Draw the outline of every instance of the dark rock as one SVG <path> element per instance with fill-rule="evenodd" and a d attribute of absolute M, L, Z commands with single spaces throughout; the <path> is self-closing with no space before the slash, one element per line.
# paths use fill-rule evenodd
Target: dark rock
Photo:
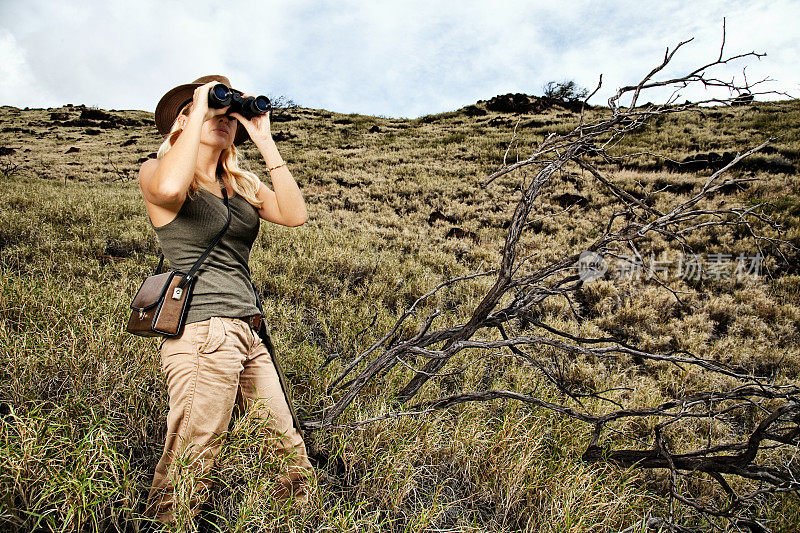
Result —
<path fill-rule="evenodd" d="M 634 198 L 642 202 L 646 205 L 652 206 L 655 202 L 656 195 L 650 194 L 637 188 L 622 187 L 621 189 L 628 194 Z"/>
<path fill-rule="evenodd" d="M 70 147 L 65 153 L 66 154 L 79 152 L 80 150 L 79 148 L 72 146 L 74 147 Z"/>
<path fill-rule="evenodd" d="M 15 153 L 16 149 L 9 147 L 0 147 L 0 156 L 10 155 L 14 153 Z"/>
<path fill-rule="evenodd" d="M 498 95 L 490 99 L 486 104 L 486 109 L 492 111 L 504 113 L 527 113 L 536 111 L 536 102 L 538 98 L 521 93 L 510 93 L 503 95 Z"/>
<path fill-rule="evenodd" d="M 71 120 L 65 121 L 60 124 L 63 127 L 79 127 L 96 126 L 97 122 L 93 120 L 83 119 L 73 119 Z"/>
<path fill-rule="evenodd" d="M 53 121 L 63 121 L 69 119 L 69 113 L 65 112 L 54 112 L 50 113 L 50 120 Z"/>
<path fill-rule="evenodd" d="M 85 120 L 114 120 L 116 117 L 100 109 L 84 108 L 81 112 L 79 118 Z"/>
<path fill-rule="evenodd" d="M 121 143 L 121 145 L 119 146 L 124 147 L 129 146 L 134 144 L 138 141 L 134 138 L 131 138 Z"/>
<path fill-rule="evenodd" d="M 146 243 L 134 241 L 135 242 L 125 242 L 114 239 L 112 239 L 106 242 L 103 254 L 109 257 L 117 260 L 123 258 L 131 257 L 140 254 L 151 252 Z"/>
<path fill-rule="evenodd" d="M 87 128 L 85 131 L 85 134 L 90 135 L 99 135 L 101 132 L 102 134 L 101 130 L 91 128 Z"/>
<path fill-rule="evenodd" d="M 542 232 L 545 223 L 541 220 L 535 220 L 527 223 L 527 227 L 534 233 L 538 233 Z M 503 226 L 503 228 L 508 228 L 510 221 L 506 221 Z"/>
<path fill-rule="evenodd" d="M 280 131 L 273 135 L 273 137 L 274 141 L 278 141 L 276 142 L 292 139 L 297 137 L 297 135 L 292 133 L 288 131 L 284 132 Z"/>
<path fill-rule="evenodd" d="M 99 109 L 83 108 L 79 117 L 71 120 L 66 120 L 60 124 L 61 126 L 74 127 L 98 127 L 104 129 L 109 129 L 118 128 L 124 126 L 130 126 L 134 127 L 154 125 L 154 121 L 147 119 L 136 119 L 116 116 Z"/>
<path fill-rule="evenodd" d="M 524 123 L 521 123 L 520 126 L 525 127 L 543 127 L 554 124 L 554 121 L 550 120 L 544 120 L 542 121 L 534 119 Z"/>
<path fill-rule="evenodd" d="M 708 161 L 706 157 L 700 153 L 696 155 L 690 155 L 685 158 L 677 165 L 678 167 L 688 171 L 693 171 L 702 170 L 708 167 Z"/>
<path fill-rule="evenodd" d="M 654 181 L 653 185 L 656 190 L 661 190 L 661 189 L 672 192 L 678 194 L 683 194 L 688 193 L 693 190 L 694 184 L 688 182 L 684 182 L 676 184 L 674 183 L 670 183 L 664 180 L 659 178 Z"/>
<path fill-rule="evenodd" d="M 277 113 L 274 108 L 270 113 L 270 120 L 272 123 L 283 122 L 287 122 L 297 120 L 301 117 L 293 116 L 286 112 Z"/>
<path fill-rule="evenodd" d="M 737 156 L 729 151 L 722 154 L 715 152 L 710 152 L 706 154 L 697 154 L 688 156 L 679 163 L 665 162 L 665 165 L 680 170 L 689 171 L 693 171 L 709 169 L 716 170 L 720 169 L 730 163 Z"/>
<path fill-rule="evenodd" d="M 798 171 L 794 163 L 781 154 L 769 155 L 753 154 L 739 162 L 735 167 L 743 170 L 754 171 L 762 171 L 770 173 L 779 173 L 794 174 Z"/>
<path fill-rule="evenodd" d="M 724 195 L 727 194 L 732 194 L 749 188 L 751 184 L 744 182 L 746 183 L 730 183 L 722 186 L 717 192 Z"/>
<path fill-rule="evenodd" d="M 754 95 L 748 92 L 746 92 L 737 96 L 731 103 L 731 105 L 736 106 L 740 106 L 747 105 L 752 103 L 754 99 Z"/>
<path fill-rule="evenodd" d="M 584 141 L 578 153 L 582 155 L 585 154 L 596 155 L 602 152 L 597 146 L 595 142 L 591 141 Z"/>
<path fill-rule="evenodd" d="M 368 130 L 370 134 L 371 133 L 377 133 L 381 132 L 381 130 L 378 125 L 374 125 Z"/>
<path fill-rule="evenodd" d="M 792 275 L 796 275 L 800 274 L 800 251 L 796 251 L 794 252 L 784 253 L 785 257 L 785 261 L 783 258 L 777 259 L 775 267 L 772 270 L 772 274 L 776 276 Z"/>
<path fill-rule="evenodd" d="M 470 238 L 475 242 L 479 241 L 477 235 L 473 232 L 465 230 L 459 227 L 452 227 L 446 234 L 445 238 Z"/>
<path fill-rule="evenodd" d="M 487 101 L 485 105 L 487 110 L 505 113 L 540 113 L 546 110 L 557 107 L 573 112 L 579 112 L 582 106 L 582 102 L 566 101 L 554 98 L 538 97 L 521 93 L 509 93 L 504 95 L 498 95 Z"/>
<path fill-rule="evenodd" d="M 582 206 L 588 205 L 588 200 L 583 196 L 569 193 L 565 193 L 560 195 L 553 197 L 553 201 L 562 207 L 566 207 L 570 205 L 576 204 Z"/>
<path fill-rule="evenodd" d="M 355 183 L 352 183 L 347 180 L 347 178 L 337 175 L 335 175 L 331 178 L 339 185 L 343 187 L 352 187 L 356 185 Z"/>
<path fill-rule="evenodd" d="M 345 197 L 344 202 L 344 209 L 351 211 L 358 212 L 360 209 L 360 204 L 356 202 L 351 201 L 349 197 Z"/>
<path fill-rule="evenodd" d="M 435 210 L 429 215 L 428 222 L 429 225 L 433 225 L 436 221 L 440 220 L 448 222 L 453 224 L 457 222 L 455 217 L 445 215 L 439 211 Z"/>
<path fill-rule="evenodd" d="M 148 125 L 145 121 L 140 120 L 131 118 L 119 117 L 115 117 L 111 120 L 107 122 L 111 125 L 107 127 L 113 127 L 130 126 L 137 127 L 141 125 Z"/>
<path fill-rule="evenodd" d="M 472 117 L 481 116 L 485 116 L 487 113 L 487 111 L 475 105 L 470 105 L 463 108 L 463 113 L 467 116 Z"/>
<path fill-rule="evenodd" d="M 511 123 L 512 122 L 508 120 L 500 117 L 494 117 L 487 122 L 487 125 L 494 126 L 506 125 Z"/>

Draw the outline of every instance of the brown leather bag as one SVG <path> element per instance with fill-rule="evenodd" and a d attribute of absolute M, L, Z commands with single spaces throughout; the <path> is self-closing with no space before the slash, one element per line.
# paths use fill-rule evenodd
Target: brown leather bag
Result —
<path fill-rule="evenodd" d="M 132 310 L 126 330 L 130 333 L 144 337 L 161 336 L 171 337 L 178 335 L 182 329 L 188 307 L 189 298 L 195 279 L 187 277 L 185 273 L 177 271 L 170 271 L 150 276 L 144 280 L 131 305 Z M 179 287 L 180 281 L 188 280 L 183 287 Z"/>
<path fill-rule="evenodd" d="M 189 304 L 197 270 L 226 232 L 230 223 L 231 215 L 227 192 L 224 186 L 222 186 L 223 199 L 227 209 L 227 219 L 224 227 L 214 238 L 204 252 L 196 261 L 187 274 L 176 270 L 160 273 L 164 260 L 162 255 L 154 274 L 145 279 L 136 294 L 131 305 L 132 310 L 126 329 L 131 334 L 146 337 L 160 336 L 169 337 L 179 336 L 182 332 Z"/>

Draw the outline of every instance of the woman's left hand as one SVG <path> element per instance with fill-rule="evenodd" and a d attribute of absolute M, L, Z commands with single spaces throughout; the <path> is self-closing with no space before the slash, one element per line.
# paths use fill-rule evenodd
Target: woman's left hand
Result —
<path fill-rule="evenodd" d="M 228 114 L 237 119 L 240 123 L 247 131 L 253 141 L 260 139 L 266 140 L 271 138 L 270 119 L 269 121 L 270 111 L 263 115 L 255 115 L 252 119 L 248 120 L 238 113 L 234 112 Z M 246 96 L 254 96 L 252 95 L 243 95 Z"/>

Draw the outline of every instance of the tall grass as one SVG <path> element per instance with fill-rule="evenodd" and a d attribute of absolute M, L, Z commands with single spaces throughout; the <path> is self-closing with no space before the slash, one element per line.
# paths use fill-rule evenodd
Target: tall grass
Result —
<path fill-rule="evenodd" d="M 155 339 L 134 338 L 123 331 L 132 295 L 157 262 L 158 246 L 134 180 L 119 181 L 117 171 L 135 171 L 137 159 L 156 149 L 158 138 L 149 127 L 107 129 L 101 136 L 83 136 L 80 129 L 65 127 L 43 137 L 0 131 L 0 145 L 12 146 L 22 170 L 0 178 L 0 312 L 0 521 L 8 531 L 133 531 L 144 523 L 143 500 L 163 443 L 167 400 Z M 515 121 L 489 127 L 486 123 L 497 114 L 472 119 L 455 112 L 424 121 L 330 114 L 300 109 L 296 121 L 273 124 L 273 131 L 291 131 L 296 137 L 278 145 L 305 194 L 310 220 L 298 229 L 263 224 L 251 258 L 254 281 L 262 288 L 269 327 L 287 368 L 300 413 L 313 413 L 331 401 L 325 388 L 348 361 L 378 337 L 409 304 L 442 280 L 496 264 L 505 234 L 503 227 L 516 200 L 517 177 L 507 175 L 486 191 L 477 186 L 483 176 L 499 164 Z M 262 446 L 257 425 L 245 417 L 233 423 L 217 467 L 211 474 L 210 504 L 201 516 L 220 531 L 620 531 L 649 513 L 663 515 L 668 508 L 663 475 L 580 461 L 588 436 L 587 428 L 532 407 L 499 400 L 433 414 L 382 421 L 353 430 L 335 429 L 307 434 L 307 445 L 320 474 L 310 506 L 300 510 L 277 504 L 268 491 L 280 465 Z M 687 299 L 699 307 L 688 314 L 650 292 L 600 283 L 587 287 L 586 302 L 594 309 L 582 332 L 629 331 L 651 347 L 672 343 L 725 355 L 738 364 L 780 364 L 784 376 L 798 376 L 798 275 L 788 275 L 741 285 L 720 283 L 714 300 Z M 669 117 L 657 130 L 634 135 L 622 149 L 636 151 L 645 146 L 680 155 L 693 144 L 734 149 L 752 141 L 737 133 L 774 123 L 758 121 L 774 108 L 760 103 L 759 107 L 731 110 L 730 135 L 720 136 L 706 116 Z M 543 261 L 584 240 L 612 207 L 600 205 L 582 218 L 549 219 L 522 243 Z M 616 375 L 598 362 L 574 361 L 573 377 L 600 385 L 637 383 L 637 394 L 659 398 L 683 378 L 668 369 L 653 368 L 655 375 Z M 763 181 L 742 194 L 748 199 L 771 198 L 796 237 L 796 174 L 763 172 Z M 529 372 L 496 354 L 464 379 L 504 386 L 537 387 Z M 481 278 L 441 294 L 428 304 L 449 310 L 443 321 L 460 324 L 491 282 Z M 370 386 L 345 414 L 344 421 L 379 415 L 408 372 Z M 765 501 L 762 515 L 779 531 L 790 531 L 800 514 L 796 495 Z M 664 180 L 680 183 L 699 178 L 671 172 L 628 169 L 614 173 L 622 187 Z M 49 127 L 47 110 L 22 111 L 4 107 L 0 113 L 5 126 Z M 542 117 L 557 124 L 524 129 L 518 154 L 567 121 L 554 111 Z M 551 192 L 593 195 L 589 182 L 561 175 Z M 549 300 L 543 311 L 545 319 L 571 329 L 569 307 Z M 421 394 L 430 398 L 456 385 L 445 378 L 432 382 Z M 445 237 L 453 225 L 477 233 L 477 241 Z M 798 139 L 789 135 L 775 145 L 781 153 L 798 149 Z M 427 223 L 435 209 L 456 221 Z M 542 198 L 543 213 L 558 208 L 551 197 Z M 797 116 L 797 104 L 782 104 L 785 115 Z M 253 167 L 263 174 L 252 146 L 248 152 Z M 118 114 L 148 120 L 147 112 L 127 112 Z M 660 321 L 665 314 L 678 315 L 679 322 Z M 80 145 L 80 153 L 63 155 L 68 147 Z M 320 370 L 321 362 L 337 353 L 332 363 Z M 123 149 L 118 146 L 130 138 L 137 143 Z M 367 132 L 376 123 L 381 133 Z"/>

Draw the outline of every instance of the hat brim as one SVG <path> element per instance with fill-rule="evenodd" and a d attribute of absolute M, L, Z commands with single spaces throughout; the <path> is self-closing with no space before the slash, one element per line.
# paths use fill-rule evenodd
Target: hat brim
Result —
<path fill-rule="evenodd" d="M 158 131 L 162 136 L 166 136 L 169 132 L 174 122 L 183 106 L 192 101 L 195 89 L 204 84 L 196 83 L 190 83 L 177 86 L 166 93 L 160 100 L 157 105 L 155 112 L 155 120 Z M 249 135 L 243 125 L 237 120 L 237 129 L 234 144 L 239 145 L 249 140 Z"/>

